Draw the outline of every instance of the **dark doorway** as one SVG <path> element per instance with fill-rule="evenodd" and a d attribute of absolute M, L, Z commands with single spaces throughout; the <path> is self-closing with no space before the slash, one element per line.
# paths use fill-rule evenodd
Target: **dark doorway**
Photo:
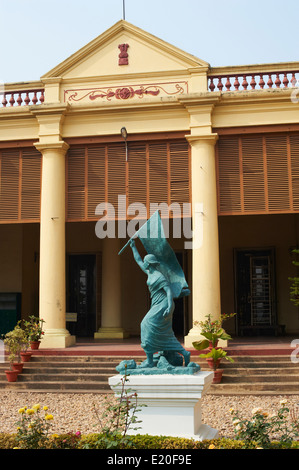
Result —
<path fill-rule="evenodd" d="M 175 299 L 175 308 L 173 316 L 173 322 L 172 326 L 174 332 L 177 337 L 183 337 L 185 334 L 185 306 L 187 302 L 187 298 L 178 298 L 180 299 Z M 184 272 L 185 272 L 184 252 L 175 252 L 176 256 Z"/>
<path fill-rule="evenodd" d="M 68 262 L 68 296 L 67 308 L 68 312 L 75 313 L 77 314 L 77 321 L 67 322 L 67 328 L 71 334 L 80 337 L 88 337 L 93 336 L 96 329 L 96 255 L 69 255 Z"/>
<path fill-rule="evenodd" d="M 260 250 L 254 248 L 249 250 L 235 250 L 235 284 L 237 320 L 237 330 L 239 335 L 268 334 L 276 333 L 277 329 L 276 310 L 275 285 L 274 250 L 270 249 Z"/>

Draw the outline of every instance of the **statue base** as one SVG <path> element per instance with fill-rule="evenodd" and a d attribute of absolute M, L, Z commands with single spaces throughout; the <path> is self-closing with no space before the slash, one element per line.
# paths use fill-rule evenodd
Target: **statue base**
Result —
<path fill-rule="evenodd" d="M 133 435 L 139 434 L 160 435 L 166 436 L 188 438 L 196 440 L 213 439 L 218 437 L 218 431 L 203 423 L 201 417 L 201 398 L 208 391 L 213 379 L 213 372 L 204 372 L 200 371 L 190 375 L 174 375 L 170 374 L 156 375 L 130 375 L 124 376 L 119 374 L 109 378 L 109 385 L 119 397 L 122 389 L 122 379 L 126 377 L 125 388 L 131 394 L 137 392 L 137 405 L 141 407 L 136 415 L 137 421 L 142 421 L 131 426 L 139 428 L 137 429 L 129 429 L 128 434 Z"/>

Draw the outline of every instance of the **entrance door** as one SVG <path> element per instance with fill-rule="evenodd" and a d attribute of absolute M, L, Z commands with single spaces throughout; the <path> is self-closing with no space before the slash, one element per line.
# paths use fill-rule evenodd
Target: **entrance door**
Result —
<path fill-rule="evenodd" d="M 249 334 L 267 334 L 276 332 L 276 313 L 274 267 L 274 251 L 270 249 L 268 250 L 235 250 L 235 257 L 236 278 L 235 283 L 238 335 Z"/>
<path fill-rule="evenodd" d="M 68 323 L 67 327 L 70 333 L 79 337 L 87 337 L 92 336 L 96 330 L 96 255 L 70 255 L 68 264 L 69 268 L 68 293 L 68 312 L 77 313 L 77 321 Z"/>

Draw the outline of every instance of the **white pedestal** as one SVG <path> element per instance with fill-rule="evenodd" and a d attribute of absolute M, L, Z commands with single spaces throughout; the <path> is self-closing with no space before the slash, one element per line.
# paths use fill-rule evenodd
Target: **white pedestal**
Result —
<path fill-rule="evenodd" d="M 201 418 L 201 397 L 208 391 L 213 379 L 213 372 L 204 372 L 200 371 L 192 375 L 172 375 L 168 374 L 158 375 L 129 375 L 125 384 L 125 388 L 137 393 L 137 401 L 138 405 L 143 405 L 137 415 L 137 420 L 142 421 L 136 425 L 140 428 L 136 430 L 129 429 L 128 434 L 143 434 L 190 438 L 197 440 L 213 439 L 218 437 L 218 431 L 202 423 Z M 118 396 L 122 386 L 121 381 L 123 376 L 119 374 L 109 378 L 109 385 Z"/>

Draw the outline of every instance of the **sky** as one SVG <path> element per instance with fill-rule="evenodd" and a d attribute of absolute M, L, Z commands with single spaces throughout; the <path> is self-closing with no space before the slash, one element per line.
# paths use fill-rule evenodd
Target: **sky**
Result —
<path fill-rule="evenodd" d="M 222 66 L 299 61 L 298 19 L 299 5 L 298 0 L 247 0 L 150 0 L 125 0 L 125 19 L 130 23 L 207 62 L 213 67 Z M 123 18 L 123 0 L 0 0 L 0 42 L 1 46 L 0 63 L 0 81 L 5 83 L 38 80 L 47 72 Z"/>

